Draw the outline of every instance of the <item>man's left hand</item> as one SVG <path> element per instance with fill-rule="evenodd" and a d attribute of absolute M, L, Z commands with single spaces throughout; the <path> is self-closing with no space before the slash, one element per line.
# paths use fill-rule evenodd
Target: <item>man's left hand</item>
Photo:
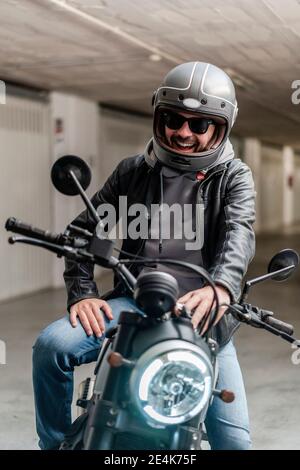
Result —
<path fill-rule="evenodd" d="M 205 315 L 207 315 L 214 299 L 214 294 L 212 289 L 209 285 L 204 287 L 190 292 L 178 299 L 178 303 L 184 304 L 186 308 L 192 312 L 192 323 L 195 330 Z M 224 303 L 230 304 L 230 295 L 227 289 L 222 286 L 218 285 L 216 287 L 219 303 L 220 305 Z M 218 323 L 224 314 L 227 308 L 228 307 L 224 306 L 219 308 L 219 309 L 214 325 Z M 208 326 L 208 322 L 207 321 L 202 330 L 202 334 L 205 332 Z M 215 307 L 215 301 L 212 306 Z"/>

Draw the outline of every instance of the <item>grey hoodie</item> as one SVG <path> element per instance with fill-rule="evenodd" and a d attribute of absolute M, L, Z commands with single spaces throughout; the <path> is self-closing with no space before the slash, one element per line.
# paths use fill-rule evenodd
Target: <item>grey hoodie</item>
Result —
<path fill-rule="evenodd" d="M 199 183 L 196 177 L 197 172 L 183 172 L 169 167 L 163 166 L 160 173 L 160 207 L 152 214 L 151 221 L 151 227 L 149 237 L 146 241 L 142 255 L 148 258 L 169 258 L 176 259 L 192 263 L 201 266 L 203 265 L 201 251 L 195 244 L 195 249 L 186 249 L 187 242 L 192 242 L 194 238 L 190 238 L 191 230 L 196 234 L 196 196 Z M 170 273 L 177 279 L 179 286 L 179 295 L 182 296 L 187 292 L 201 287 L 202 283 L 200 278 L 191 271 L 186 269 L 158 263 L 156 269 L 158 270 Z M 218 165 L 226 162 L 234 158 L 234 151 L 231 143 L 228 139 L 223 150 L 216 162 L 208 168 L 203 173 Z M 162 204 L 166 204 L 170 207 L 176 202 L 181 208 L 183 216 L 182 220 L 170 220 L 166 215 L 166 210 Z M 152 150 L 151 140 L 147 146 L 145 153 L 145 158 L 148 164 L 153 168 L 157 160 Z M 192 210 L 188 213 L 186 212 L 185 205 L 189 205 Z M 174 238 L 175 234 L 179 235 L 182 231 L 183 235 L 181 238 Z M 154 269 L 145 267 L 142 272 L 150 271 Z M 189 238 L 184 236 L 188 232 Z"/>

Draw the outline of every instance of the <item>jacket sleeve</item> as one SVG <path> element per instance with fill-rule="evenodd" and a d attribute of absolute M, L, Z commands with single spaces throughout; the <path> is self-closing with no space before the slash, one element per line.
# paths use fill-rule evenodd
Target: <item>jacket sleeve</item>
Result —
<path fill-rule="evenodd" d="M 89 298 L 100 298 L 97 286 L 94 280 L 94 264 L 79 262 L 65 258 L 65 264 L 64 279 L 67 291 L 67 306 L 69 312 L 71 306 L 81 300 Z M 93 206 L 97 209 L 100 204 L 105 203 L 112 204 L 116 209 L 118 200 L 119 188 L 119 165 L 108 179 L 101 190 L 96 193 L 91 200 Z M 73 224 L 89 230 L 89 231 L 94 232 L 96 225 L 93 219 L 87 210 L 85 210 L 71 222 Z"/>
<path fill-rule="evenodd" d="M 209 270 L 209 272 L 216 283 L 225 286 L 230 293 L 233 301 L 237 301 L 241 294 L 241 286 L 242 280 L 255 253 L 255 236 L 253 225 L 255 218 L 255 194 L 254 184 L 250 168 L 242 162 L 238 169 L 233 172 L 228 178 L 224 203 L 222 221 L 217 241 L 216 254 L 212 265 Z"/>

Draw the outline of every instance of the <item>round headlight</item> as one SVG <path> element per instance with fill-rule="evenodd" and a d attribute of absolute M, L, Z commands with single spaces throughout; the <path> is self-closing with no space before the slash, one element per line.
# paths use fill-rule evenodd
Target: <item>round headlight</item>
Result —
<path fill-rule="evenodd" d="M 164 424 L 178 424 L 187 421 L 198 414 L 208 403 L 211 395 L 212 383 L 212 373 L 207 355 L 199 348 L 194 348 L 200 350 L 196 351 L 192 351 L 188 349 L 182 349 L 170 350 L 163 352 L 150 360 L 143 361 L 143 355 L 137 363 L 137 370 L 133 374 L 131 385 L 135 387 L 135 394 L 138 407 L 143 414 L 155 421 Z M 149 350 L 147 354 L 149 359 Z"/>

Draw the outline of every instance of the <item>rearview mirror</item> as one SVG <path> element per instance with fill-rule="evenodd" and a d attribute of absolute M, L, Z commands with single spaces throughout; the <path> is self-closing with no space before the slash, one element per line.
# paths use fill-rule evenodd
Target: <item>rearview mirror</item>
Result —
<path fill-rule="evenodd" d="M 91 172 L 90 168 L 86 162 L 80 158 L 76 156 L 72 155 L 67 155 L 58 159 L 54 164 L 51 171 L 51 179 L 53 184 L 58 191 L 66 195 L 77 195 L 81 193 L 74 181 L 71 175 L 71 171 L 73 173 L 84 190 L 87 189 L 91 181 Z"/>
<path fill-rule="evenodd" d="M 241 303 L 245 302 L 248 296 L 250 290 L 252 286 L 270 279 L 278 281 L 284 281 L 291 275 L 298 265 L 299 261 L 299 257 L 297 252 L 291 249 L 285 249 L 274 255 L 269 263 L 268 268 L 268 274 L 263 275 L 247 281 L 244 286 L 240 302 Z"/>
<path fill-rule="evenodd" d="M 283 281 L 287 279 L 295 270 L 299 263 L 299 256 L 297 252 L 291 249 L 285 249 L 274 255 L 269 263 L 268 268 L 268 274 L 291 266 L 291 269 L 281 273 L 275 274 L 270 278 L 277 281 Z"/>

